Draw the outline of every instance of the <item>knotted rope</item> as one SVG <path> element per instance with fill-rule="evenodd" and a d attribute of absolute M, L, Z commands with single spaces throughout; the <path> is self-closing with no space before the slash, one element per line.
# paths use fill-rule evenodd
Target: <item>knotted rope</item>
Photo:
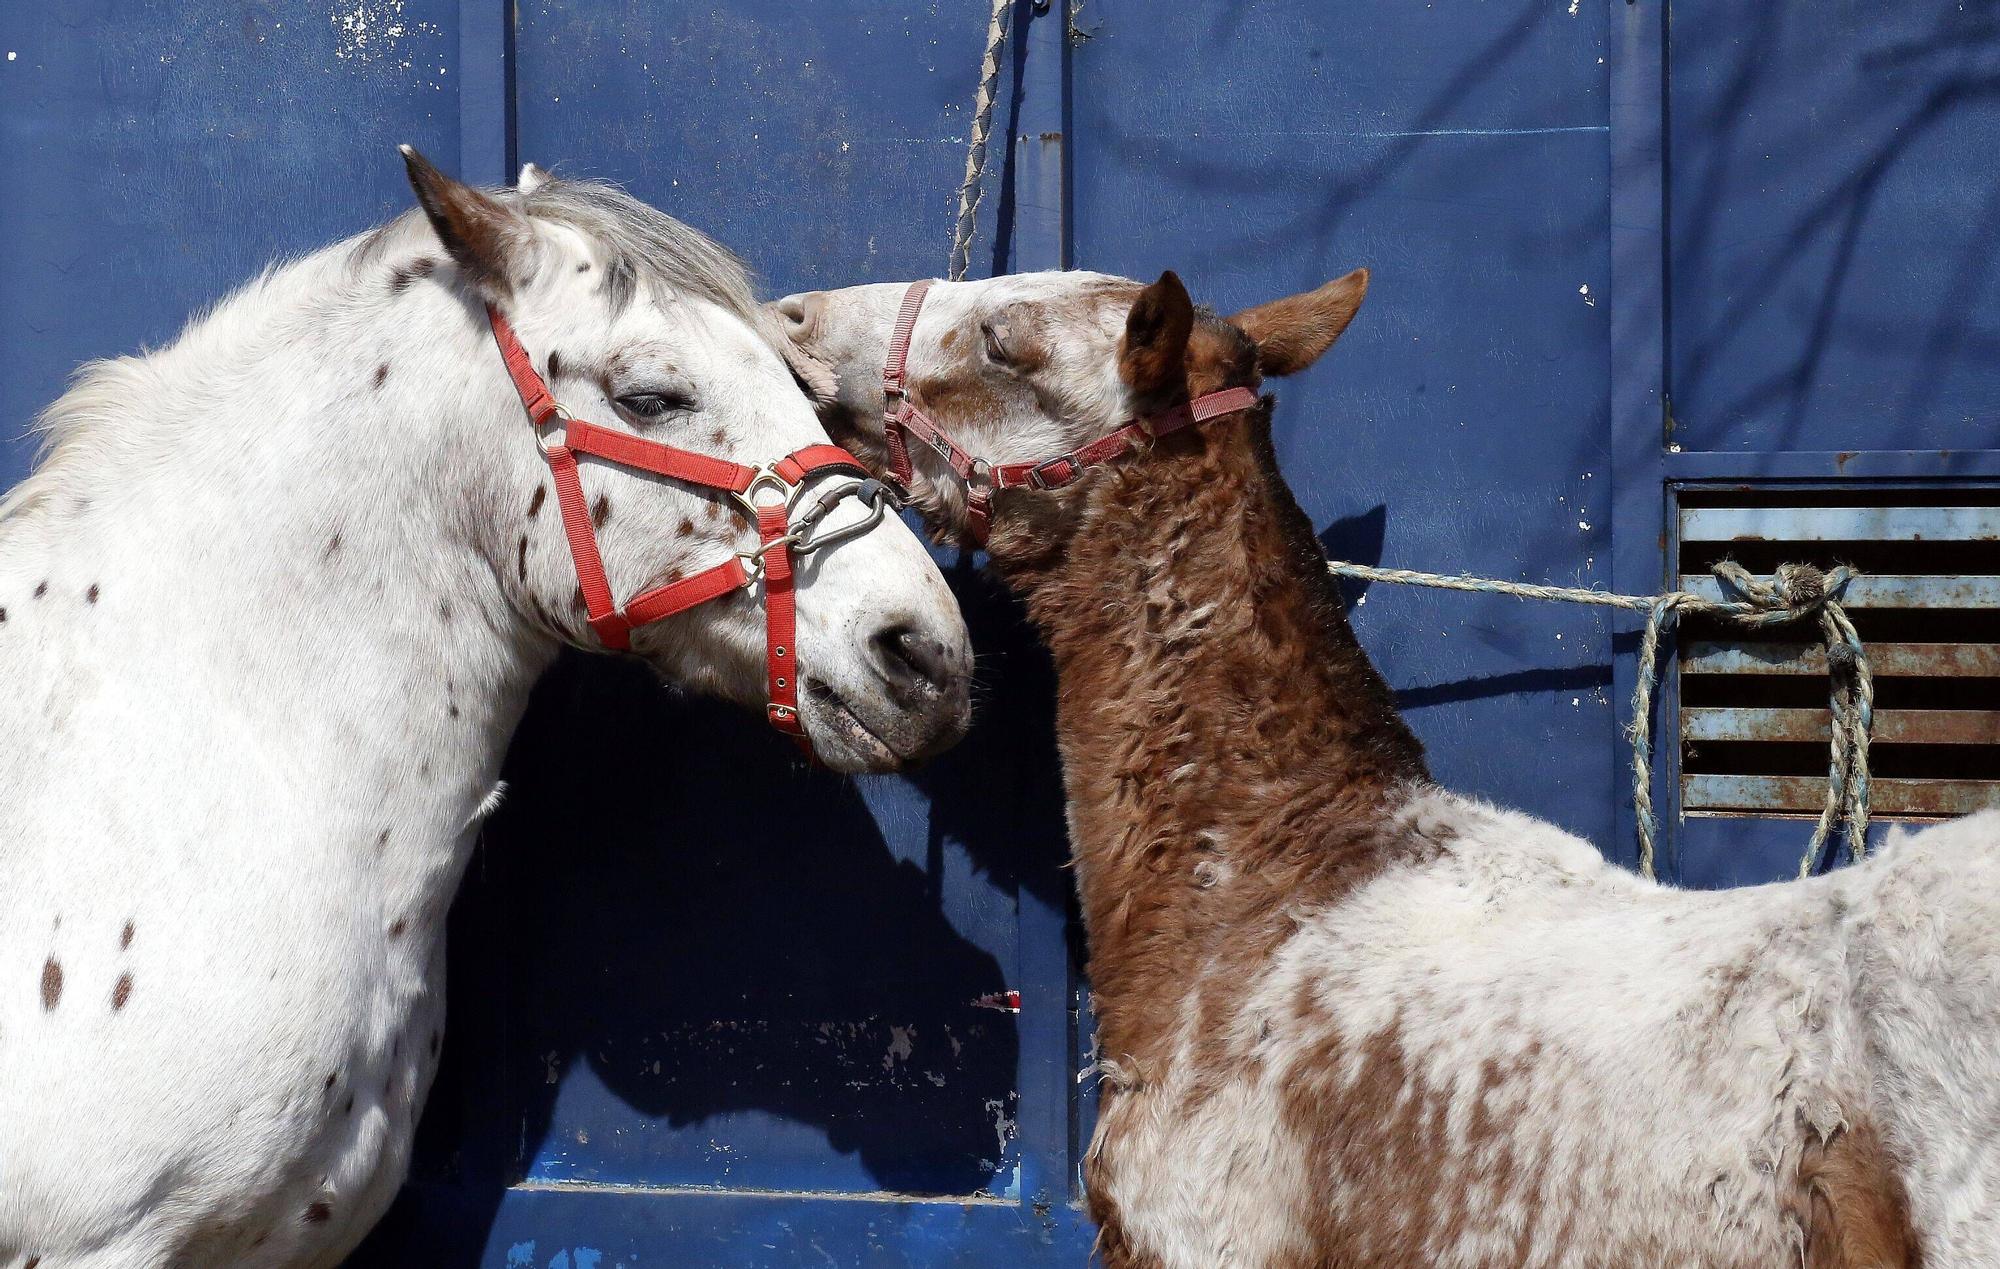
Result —
<path fill-rule="evenodd" d="M 1639 650 L 1632 719 L 1626 730 L 1633 748 L 1633 796 L 1639 840 L 1639 866 L 1644 876 L 1654 878 L 1657 819 L 1653 808 L 1650 721 L 1659 639 L 1684 613 L 1717 614 L 1746 627 L 1757 628 L 1817 617 L 1829 671 L 1832 727 L 1827 797 L 1798 870 L 1803 878 L 1823 865 L 1827 841 L 1836 823 L 1842 823 L 1852 857 L 1864 857 L 1869 813 L 1869 743 L 1873 711 L 1873 679 L 1859 636 L 1836 596 L 1855 575 L 1845 565 L 1826 572 L 1804 564 L 1782 564 L 1770 578 L 1758 578 L 1729 560 L 1714 564 L 1712 572 L 1741 599 L 1716 601 L 1685 591 L 1646 596 L 1427 573 L 1329 561 L 1332 573 L 1361 580 L 1621 608 L 1646 614 Z"/>
<path fill-rule="evenodd" d="M 983 194 L 982 183 L 999 74 L 1006 35 L 1014 0 L 992 0 L 986 48 L 981 67 L 981 77 L 975 99 L 965 174 L 959 193 L 959 209 L 949 261 L 948 278 L 953 281 L 963 280 L 969 264 L 970 248 L 976 224 L 977 210 Z"/>

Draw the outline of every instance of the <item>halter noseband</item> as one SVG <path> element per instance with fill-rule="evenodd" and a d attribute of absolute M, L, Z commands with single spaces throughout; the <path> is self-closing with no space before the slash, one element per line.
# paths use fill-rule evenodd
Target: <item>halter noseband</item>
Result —
<path fill-rule="evenodd" d="M 1160 412 L 1133 418 L 1107 434 L 1076 449 L 1041 461 L 999 464 L 972 455 L 915 404 L 908 393 L 906 363 L 915 324 L 932 281 L 920 279 L 907 288 L 892 337 L 884 370 L 885 432 L 892 482 L 907 499 L 913 471 L 909 439 L 919 440 L 942 457 L 967 493 L 968 527 L 975 543 L 984 543 L 990 530 L 993 492 L 1011 488 L 1058 489 L 1076 481 L 1085 470 L 1146 449 L 1160 436 L 1256 405 L 1256 392 L 1240 386 L 1213 392 Z"/>
<path fill-rule="evenodd" d="M 648 440 L 575 418 L 556 401 L 505 317 L 489 304 L 487 312 L 495 341 L 531 422 L 553 478 L 567 538 L 591 628 L 607 649 L 628 650 L 633 628 L 657 622 L 764 579 L 767 635 L 767 719 L 810 754 L 810 741 L 799 718 L 792 554 L 804 555 L 867 531 L 883 518 L 885 491 L 850 453 L 832 444 L 808 445 L 766 467 L 757 468 Z M 640 593 L 621 607 L 615 604 L 579 479 L 577 454 L 589 454 L 616 465 L 647 471 L 695 486 L 724 492 L 756 523 L 761 544 L 755 552 L 736 554 L 706 569 Z M 872 515 L 854 525 L 815 537 L 812 530 L 847 496 L 857 496 L 872 506 Z M 809 476 L 838 471 L 860 478 L 834 488 L 811 505 L 794 527 L 791 514 Z M 552 443 L 544 430 L 559 420 L 562 437 Z"/>

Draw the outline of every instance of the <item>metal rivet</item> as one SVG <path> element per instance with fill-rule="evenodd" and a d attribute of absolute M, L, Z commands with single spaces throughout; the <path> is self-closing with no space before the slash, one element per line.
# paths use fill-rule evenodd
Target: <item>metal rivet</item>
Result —
<path fill-rule="evenodd" d="M 780 657 L 784 657 L 786 654 L 786 649 L 782 646 L 776 646 L 774 649 L 775 656 Z"/>
<path fill-rule="evenodd" d="M 775 680 L 775 684 L 778 688 L 782 689 L 787 686 L 787 681 L 782 677 L 780 677 Z"/>

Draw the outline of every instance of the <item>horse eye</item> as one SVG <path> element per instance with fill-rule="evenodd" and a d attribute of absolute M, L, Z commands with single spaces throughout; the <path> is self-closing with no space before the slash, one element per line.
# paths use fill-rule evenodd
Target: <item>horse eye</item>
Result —
<path fill-rule="evenodd" d="M 990 360 L 999 365 L 1007 365 L 1011 360 L 1004 343 L 1005 329 L 996 327 L 989 322 L 982 322 L 981 327 L 986 355 Z"/>
<path fill-rule="evenodd" d="M 640 419 L 657 420 L 672 414 L 690 412 L 693 407 L 692 401 L 679 394 L 668 392 L 650 392 L 623 395 L 617 398 L 616 404 L 624 411 Z"/>

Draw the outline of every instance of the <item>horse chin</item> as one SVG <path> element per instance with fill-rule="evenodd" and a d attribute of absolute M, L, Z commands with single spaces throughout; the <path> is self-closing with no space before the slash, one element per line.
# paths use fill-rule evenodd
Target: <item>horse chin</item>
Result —
<path fill-rule="evenodd" d="M 833 770 L 854 774 L 897 770 L 906 765 L 906 759 L 864 722 L 859 711 L 834 689 L 821 682 L 808 679 L 805 723 L 817 755 L 824 764 Z"/>
<path fill-rule="evenodd" d="M 895 771 L 907 765 L 908 760 L 866 724 L 857 710 L 836 690 L 823 682 L 807 677 L 805 684 L 804 722 L 818 759 L 829 769 L 850 774 Z"/>

